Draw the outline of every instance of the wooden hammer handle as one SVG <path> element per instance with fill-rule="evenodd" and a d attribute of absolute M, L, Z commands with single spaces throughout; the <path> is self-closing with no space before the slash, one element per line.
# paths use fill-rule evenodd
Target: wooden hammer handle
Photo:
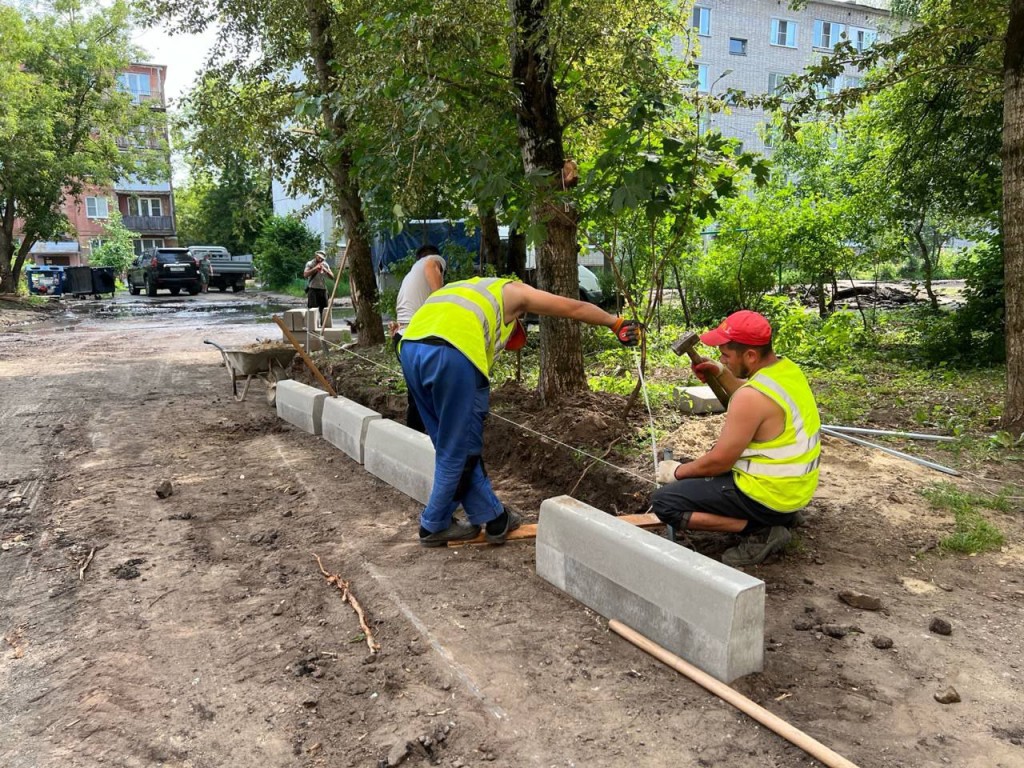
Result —
<path fill-rule="evenodd" d="M 706 382 L 722 405 L 727 409 L 730 397 L 725 388 L 718 379 L 717 375 L 711 374 L 707 374 L 707 378 Z M 690 347 L 686 351 L 694 365 L 705 361 Z"/>

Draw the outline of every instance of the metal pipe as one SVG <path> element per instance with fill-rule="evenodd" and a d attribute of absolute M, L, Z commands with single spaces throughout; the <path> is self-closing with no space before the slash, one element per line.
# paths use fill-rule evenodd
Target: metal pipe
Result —
<path fill-rule="evenodd" d="M 827 428 L 835 431 L 854 434 L 880 435 L 941 442 L 953 442 L 957 439 L 952 437 L 909 432 L 850 427 L 837 425 L 822 425 L 822 429 Z"/>
<path fill-rule="evenodd" d="M 908 460 L 925 467 L 951 475 L 956 476 L 961 476 L 958 471 L 930 461 L 874 443 L 840 432 L 828 427 L 822 427 L 821 431 L 830 436 L 846 440 L 855 444 L 876 449 L 894 456 Z"/>

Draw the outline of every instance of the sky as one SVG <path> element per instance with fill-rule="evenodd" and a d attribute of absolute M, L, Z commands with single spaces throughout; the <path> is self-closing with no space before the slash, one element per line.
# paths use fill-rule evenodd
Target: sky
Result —
<path fill-rule="evenodd" d="M 167 79 L 165 84 L 166 96 L 169 108 L 176 108 L 178 100 L 192 85 L 215 39 L 215 30 L 210 30 L 200 35 L 176 35 L 172 36 L 160 29 L 153 28 L 138 31 L 134 39 L 135 43 L 144 49 L 148 55 L 145 59 L 147 63 L 163 64 L 167 66 Z"/>

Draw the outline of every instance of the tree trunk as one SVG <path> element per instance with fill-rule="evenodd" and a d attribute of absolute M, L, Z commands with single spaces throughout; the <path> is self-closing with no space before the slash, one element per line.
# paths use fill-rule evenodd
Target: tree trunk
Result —
<path fill-rule="evenodd" d="M 496 212 L 493 204 L 488 206 L 480 206 L 481 246 L 480 260 L 482 274 L 485 267 L 490 267 L 496 271 L 500 269 L 501 263 L 501 243 Z"/>
<path fill-rule="evenodd" d="M 545 241 L 537 249 L 538 287 L 544 291 L 578 299 L 577 242 L 577 211 L 560 200 L 557 192 L 562 189 L 562 174 L 565 163 L 562 128 L 557 111 L 557 94 L 554 82 L 554 64 L 555 48 L 548 25 L 549 0 L 509 0 L 513 29 L 511 52 L 513 81 L 517 86 L 520 98 L 517 113 L 518 133 L 524 172 L 527 179 L 543 179 L 535 190 L 537 196 L 532 211 L 533 220 L 546 231 Z M 562 394 L 586 389 L 579 324 L 573 321 L 556 318 L 542 318 L 539 391 L 547 402 Z"/>
<path fill-rule="evenodd" d="M 358 182 L 353 172 L 354 166 L 351 153 L 347 148 L 347 125 L 343 117 L 333 109 L 330 96 L 337 91 L 337 81 L 332 66 L 335 56 L 335 45 L 330 29 L 332 14 L 330 6 L 322 0 L 307 0 L 307 12 L 309 20 L 310 52 L 315 65 L 317 82 L 322 100 L 322 121 L 337 146 L 327 163 L 329 174 L 334 188 L 331 197 L 335 202 L 345 230 L 347 241 L 347 256 L 357 327 L 359 346 L 366 346 L 385 343 L 383 324 L 378 305 L 378 292 L 372 264 L 371 252 Z"/>
<path fill-rule="evenodd" d="M 934 271 L 934 266 L 932 252 L 925 240 L 922 233 L 925 219 L 921 218 L 913 231 L 913 235 L 916 243 L 921 254 L 923 264 L 925 289 L 933 310 L 938 311 L 939 307 L 938 301 L 932 286 L 932 282 Z"/>
<path fill-rule="evenodd" d="M 1024 433 L 1024 0 L 1011 0 L 1004 58 L 1004 100 L 1002 156 L 1003 166 L 1003 207 L 1004 281 L 1006 316 L 1007 387 L 1002 426 L 1016 436 Z"/>
<path fill-rule="evenodd" d="M 514 226 L 510 231 L 505 263 L 505 273 L 510 275 L 514 274 L 521 280 L 526 280 L 526 239 L 524 234 Z"/>

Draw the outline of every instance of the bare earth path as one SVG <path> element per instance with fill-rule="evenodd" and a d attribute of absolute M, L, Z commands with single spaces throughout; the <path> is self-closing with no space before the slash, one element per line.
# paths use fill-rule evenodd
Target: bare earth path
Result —
<path fill-rule="evenodd" d="M 273 335 L 265 324 L 219 324 L 186 315 L 148 319 L 104 313 L 64 331 L 44 328 L 0 335 L 0 767 L 17 768 L 60 766 L 396 766 L 800 766 L 814 761 L 608 632 L 606 622 L 536 578 L 529 543 L 494 549 L 423 551 L 415 545 L 417 504 L 373 478 L 329 445 L 279 422 L 255 385 L 246 403 L 234 403 L 219 357 L 202 339 L 242 343 Z M 913 556 L 922 535 L 919 503 L 907 487 L 933 478 L 844 447 L 841 460 L 826 458 L 826 485 L 803 538 L 804 550 L 753 572 L 768 583 L 766 671 L 736 683 L 740 690 L 862 766 L 1024 766 L 1021 632 L 1024 604 L 1020 517 L 999 521 L 1013 543 L 1004 552 L 972 558 Z M 320 575 L 313 554 L 346 580 L 367 609 L 383 653 L 370 659 L 353 612 Z M 881 596 L 884 612 L 858 612 L 835 599 L 843 587 Z M 801 622 L 857 625 L 844 639 L 797 627 Z M 944 638 L 927 630 L 933 614 L 950 619 L 954 634 Z M 940 705 L 932 694 L 955 685 L 964 702 Z M 171 479 L 175 494 L 161 501 L 153 491 L 161 479 Z M 873 647 L 876 634 L 894 638 L 892 650 Z M 941 530 L 949 522 L 925 517 L 924 529 Z"/>

